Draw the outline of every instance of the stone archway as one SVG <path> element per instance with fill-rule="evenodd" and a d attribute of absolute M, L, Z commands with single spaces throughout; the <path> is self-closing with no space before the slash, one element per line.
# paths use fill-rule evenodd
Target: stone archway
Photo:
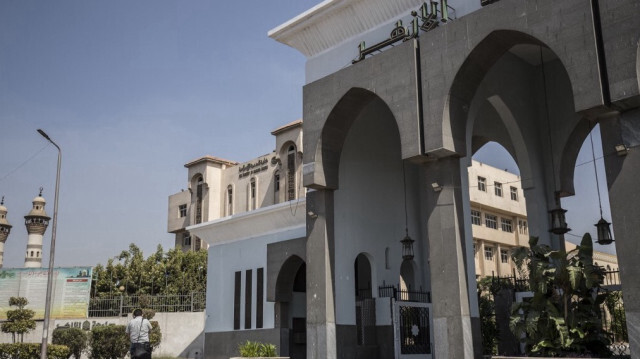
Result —
<path fill-rule="evenodd" d="M 306 359 L 306 312 L 307 308 L 306 301 L 306 263 L 299 257 L 292 254 L 283 264 L 278 275 L 276 283 L 274 321 L 276 327 L 281 329 L 281 331 L 286 331 L 288 335 L 283 335 L 283 339 L 280 345 L 280 354 L 295 359 Z"/>

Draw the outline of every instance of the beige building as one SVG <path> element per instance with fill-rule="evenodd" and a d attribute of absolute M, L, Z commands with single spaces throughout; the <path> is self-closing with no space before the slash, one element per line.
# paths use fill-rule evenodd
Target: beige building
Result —
<path fill-rule="evenodd" d="M 188 189 L 169 196 L 168 217 L 168 232 L 175 234 L 175 246 L 184 250 L 192 250 L 207 249 L 208 245 L 195 236 L 191 236 L 185 227 L 216 220 L 306 196 L 301 182 L 302 144 L 302 120 L 297 120 L 274 130 L 271 134 L 275 137 L 275 150 L 246 162 L 240 163 L 211 156 L 204 156 L 186 163 Z"/>
<path fill-rule="evenodd" d="M 527 246 L 529 236 L 526 211 L 526 205 L 519 176 L 477 161 L 472 161 L 472 166 L 468 169 L 471 212 L 471 219 L 474 248 L 475 268 L 477 277 L 492 276 L 505 276 L 514 274 L 515 266 L 511 258 L 511 251 L 515 246 Z"/>
<path fill-rule="evenodd" d="M 511 259 L 511 250 L 518 246 L 528 246 L 529 234 L 526 207 L 526 203 L 521 186 L 520 176 L 508 172 L 477 161 L 472 161 L 472 166 L 468 169 L 472 232 L 473 236 L 476 277 L 495 276 L 507 276 L 518 275 L 515 265 Z M 609 272 L 618 270 L 617 255 L 602 252 L 594 251 L 594 264 L 599 265 Z M 567 252 L 576 248 L 577 245 L 565 240 L 565 247 Z"/>

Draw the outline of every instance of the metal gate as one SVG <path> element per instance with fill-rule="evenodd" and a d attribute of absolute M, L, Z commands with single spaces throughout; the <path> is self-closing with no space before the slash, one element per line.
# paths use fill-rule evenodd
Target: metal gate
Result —
<path fill-rule="evenodd" d="M 397 301 L 393 300 L 393 318 L 394 330 L 395 352 L 395 358 L 402 359 L 406 358 L 409 359 L 432 359 L 432 353 L 431 346 L 433 334 L 431 330 L 431 303 L 425 303 Z"/>

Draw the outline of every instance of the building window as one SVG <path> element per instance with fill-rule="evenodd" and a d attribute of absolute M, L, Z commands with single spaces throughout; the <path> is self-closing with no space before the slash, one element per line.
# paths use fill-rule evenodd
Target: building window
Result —
<path fill-rule="evenodd" d="M 523 234 L 524 235 L 528 234 L 527 221 L 525 220 L 518 220 L 519 234 Z"/>
<path fill-rule="evenodd" d="M 501 262 L 504 263 L 509 263 L 509 260 L 508 251 L 504 249 L 501 249 L 500 253 L 501 257 Z"/>
<path fill-rule="evenodd" d="M 496 229 L 497 229 L 497 216 L 493 215 L 485 214 L 485 226 L 489 228 Z"/>
<path fill-rule="evenodd" d="M 274 174 L 274 203 L 278 203 L 279 199 L 280 183 L 280 172 L 278 171 L 277 170 Z"/>
<path fill-rule="evenodd" d="M 477 247 L 475 241 L 473 244 L 473 252 L 475 258 L 477 251 Z"/>
<path fill-rule="evenodd" d="M 515 187 L 511 186 L 510 188 L 511 200 L 516 201 L 518 201 L 518 189 Z"/>
<path fill-rule="evenodd" d="M 202 222 L 202 214 L 203 208 L 202 210 L 203 202 L 203 179 L 201 176 L 197 179 L 196 202 L 196 209 L 195 224 L 203 223 Z"/>
<path fill-rule="evenodd" d="M 233 214 L 233 189 L 231 185 L 230 184 L 227 188 L 227 204 L 226 208 L 227 212 L 227 216 L 229 216 Z"/>
<path fill-rule="evenodd" d="M 471 214 L 472 224 L 477 225 L 481 225 L 481 215 L 480 211 L 475 210 L 471 210 Z"/>
<path fill-rule="evenodd" d="M 477 181 L 478 179 L 478 190 L 486 192 L 486 178 L 478 176 Z"/>
<path fill-rule="evenodd" d="M 287 200 L 295 200 L 295 189 L 296 185 L 295 181 L 296 163 L 295 158 L 296 154 L 296 150 L 295 146 L 291 145 L 288 150 L 287 159 Z"/>
<path fill-rule="evenodd" d="M 250 182 L 249 195 L 249 203 L 248 210 L 252 210 L 257 208 L 257 199 L 256 201 L 257 195 L 257 188 L 256 179 L 252 178 Z"/>
<path fill-rule="evenodd" d="M 185 204 L 181 204 L 183 205 L 179 205 L 179 218 L 183 218 L 187 216 L 187 205 Z"/>
<path fill-rule="evenodd" d="M 485 246 L 485 260 L 489 261 L 493 261 L 493 247 L 491 247 Z"/>
<path fill-rule="evenodd" d="M 494 182 L 494 187 L 495 195 L 501 197 L 503 196 L 502 191 L 502 183 L 498 182 Z"/>
<path fill-rule="evenodd" d="M 183 235 L 183 245 L 186 246 L 191 246 L 191 237 L 189 232 L 185 232 Z"/>
<path fill-rule="evenodd" d="M 510 233 L 514 232 L 513 231 L 512 224 L 512 220 L 504 218 L 501 218 L 501 227 L 502 231 Z"/>

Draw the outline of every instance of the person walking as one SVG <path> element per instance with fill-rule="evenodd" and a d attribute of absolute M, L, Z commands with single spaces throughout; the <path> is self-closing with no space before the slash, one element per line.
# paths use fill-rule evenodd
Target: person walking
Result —
<path fill-rule="evenodd" d="M 133 319 L 128 324 L 126 328 L 126 333 L 129 337 L 131 344 L 130 351 L 132 359 L 151 359 L 151 347 L 149 341 L 149 335 L 152 328 L 149 320 L 143 318 L 141 309 L 135 309 L 133 313 Z"/>

